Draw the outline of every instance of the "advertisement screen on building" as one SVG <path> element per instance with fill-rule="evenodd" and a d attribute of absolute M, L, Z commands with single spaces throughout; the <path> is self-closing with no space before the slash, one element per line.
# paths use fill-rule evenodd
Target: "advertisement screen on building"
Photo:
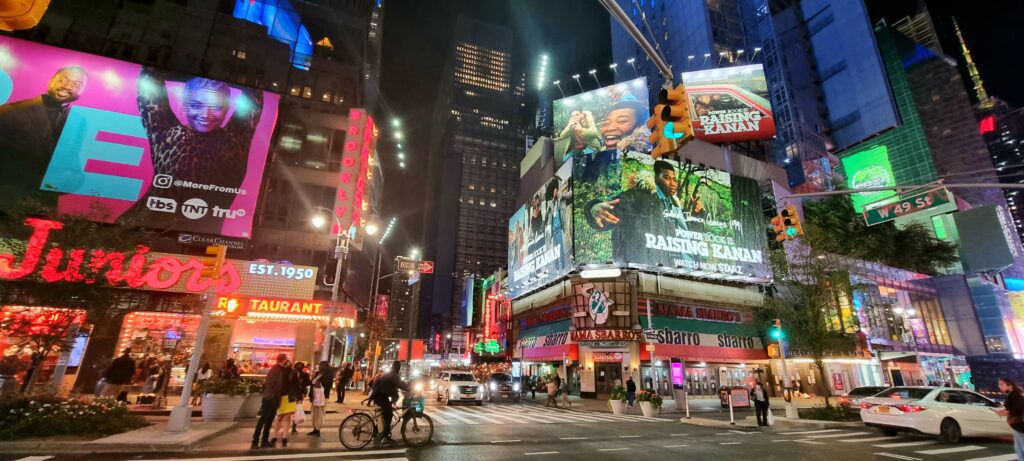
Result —
<path fill-rule="evenodd" d="M 690 99 L 695 137 L 713 143 L 720 143 L 771 138 L 776 134 L 772 108 L 769 99 L 768 87 L 763 68 L 760 64 L 713 69 L 682 73 L 682 80 Z"/>
<path fill-rule="evenodd" d="M 572 269 L 572 163 L 565 163 L 550 180 L 530 197 L 526 206 L 520 208 L 509 221 L 508 240 L 509 293 L 513 297 L 560 277 Z"/>
<path fill-rule="evenodd" d="M 4 167 L 0 172 L 0 209 L 46 206 L 61 214 L 77 215 L 104 222 L 118 221 L 147 227 L 249 238 L 270 140 L 276 120 L 279 96 L 271 93 L 194 76 L 181 75 L 139 65 L 0 36 L 0 144 L 4 150 Z"/>
<path fill-rule="evenodd" d="M 650 133 L 645 124 L 649 116 L 647 79 L 643 77 L 553 101 L 554 141 L 554 156 L 560 163 L 576 154 L 593 154 L 600 151 L 618 149 L 646 152 L 651 149 L 648 139 Z"/>
<path fill-rule="evenodd" d="M 612 260 L 620 267 L 657 267 L 682 273 L 754 281 L 768 279 L 770 272 L 764 251 L 766 243 L 760 189 L 756 181 L 694 164 L 685 164 L 663 159 L 656 161 L 648 154 L 604 152 L 598 156 L 616 156 L 593 181 L 580 180 L 585 175 L 584 158 L 576 159 L 573 175 L 574 237 L 575 261 L 579 265 L 602 264 Z"/>
<path fill-rule="evenodd" d="M 876 145 L 842 157 L 841 161 L 848 189 L 858 189 L 895 186 L 896 180 L 889 160 L 887 147 L 883 145 Z M 855 194 L 851 195 L 851 199 L 857 213 L 861 213 L 865 205 L 887 199 L 896 195 L 895 191 L 877 191 Z"/>

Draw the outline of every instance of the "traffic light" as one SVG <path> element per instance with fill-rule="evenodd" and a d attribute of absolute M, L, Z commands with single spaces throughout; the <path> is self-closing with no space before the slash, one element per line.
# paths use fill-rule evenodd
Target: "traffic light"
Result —
<path fill-rule="evenodd" d="M 213 245 L 206 248 L 206 256 L 202 258 L 202 263 L 203 267 L 200 275 L 211 278 L 216 278 L 219 274 L 225 260 L 226 254 L 226 246 L 222 245 Z"/>
<path fill-rule="evenodd" d="M 776 359 L 781 357 L 780 346 L 776 344 L 768 344 L 767 351 L 769 358 Z"/>
<path fill-rule="evenodd" d="M 772 339 L 776 340 L 780 340 L 784 338 L 784 336 L 781 325 L 781 319 L 772 319 L 772 327 L 769 332 Z"/>
<path fill-rule="evenodd" d="M 802 235 L 804 233 L 795 205 L 789 204 L 784 207 L 771 221 L 776 237 L 776 241 L 792 240 Z"/>
<path fill-rule="evenodd" d="M 780 213 L 771 219 L 771 222 L 773 227 L 773 231 L 776 235 L 776 241 L 782 241 L 786 240 L 786 235 L 785 230 L 784 219 Z"/>
<path fill-rule="evenodd" d="M 649 141 L 654 147 L 651 153 L 652 157 L 657 158 L 675 152 L 693 139 L 693 132 L 689 100 L 683 85 L 679 84 L 673 89 L 662 89 L 659 94 L 659 104 L 655 107 L 652 116 L 646 124 L 651 131 Z"/>

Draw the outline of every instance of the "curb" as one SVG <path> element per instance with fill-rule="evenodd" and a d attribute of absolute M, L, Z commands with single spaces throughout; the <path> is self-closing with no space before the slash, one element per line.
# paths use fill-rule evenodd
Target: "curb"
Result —
<path fill-rule="evenodd" d="M 49 454 L 130 453 L 185 452 L 200 444 L 223 434 L 237 427 L 237 422 L 233 421 L 229 423 L 218 424 L 213 430 L 206 430 L 184 441 L 166 442 L 152 442 L 157 437 L 149 437 L 150 442 L 140 443 L 106 442 L 107 437 L 84 441 L 48 440 L 0 442 L 0 453 L 15 455 L 44 453 Z M 144 432 L 152 432 L 156 434 L 166 434 L 165 432 L 155 430 L 153 425 L 148 427 L 108 437 L 123 437 L 129 434 Z"/>

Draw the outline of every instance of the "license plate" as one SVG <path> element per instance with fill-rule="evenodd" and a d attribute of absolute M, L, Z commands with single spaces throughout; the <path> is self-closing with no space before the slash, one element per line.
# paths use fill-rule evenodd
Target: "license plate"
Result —
<path fill-rule="evenodd" d="M 886 406 L 882 406 L 877 409 L 877 413 L 888 414 L 890 409 L 890 408 Z"/>

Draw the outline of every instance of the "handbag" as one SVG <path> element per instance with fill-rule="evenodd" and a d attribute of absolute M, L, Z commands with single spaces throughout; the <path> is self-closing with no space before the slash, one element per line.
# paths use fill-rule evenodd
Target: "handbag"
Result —
<path fill-rule="evenodd" d="M 321 385 L 317 385 L 313 387 L 312 406 L 326 406 L 326 402 L 324 390 Z"/>
<path fill-rule="evenodd" d="M 773 413 L 772 413 L 770 408 L 768 408 L 767 413 L 767 424 L 770 426 L 774 425 L 774 418 Z"/>
<path fill-rule="evenodd" d="M 293 412 L 292 422 L 297 425 L 300 425 L 304 423 L 306 419 L 302 401 L 296 404 L 296 409 L 294 413 Z"/>

